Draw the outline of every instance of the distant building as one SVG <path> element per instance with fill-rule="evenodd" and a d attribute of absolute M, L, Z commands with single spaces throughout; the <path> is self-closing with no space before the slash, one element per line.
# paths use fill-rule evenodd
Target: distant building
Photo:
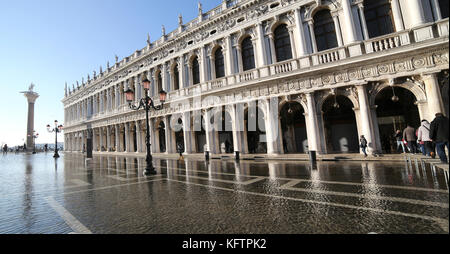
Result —
<path fill-rule="evenodd" d="M 136 112 L 129 109 L 123 92 L 129 88 L 135 91 L 137 101 L 143 97 L 142 79 L 148 78 L 153 85 L 150 94 L 158 105 L 158 92 L 163 89 L 168 92 L 166 110 L 150 113 L 152 153 L 176 153 L 177 143 L 182 143 L 186 153 L 201 153 L 206 149 L 214 154 L 228 152 L 281 154 L 286 153 L 304 153 L 312 149 L 321 154 L 354 152 L 359 154 L 358 137 L 363 134 L 369 142 L 369 152 L 389 152 L 391 139 L 396 129 L 402 130 L 408 122 L 418 127 L 421 119 L 433 120 L 435 112 L 445 112 L 448 116 L 448 91 L 449 35 L 448 0 L 342 0 L 338 1 L 262 0 L 231 0 L 204 14 L 200 9 L 197 18 L 166 35 L 96 75 L 81 87 L 67 92 L 63 100 L 65 111 L 65 137 L 66 151 L 81 152 L 86 142 L 88 123 L 93 127 L 94 151 L 106 153 L 120 152 L 145 153 L 145 111 Z M 257 105 L 259 110 L 252 110 L 252 105 Z M 242 107 L 242 118 L 237 114 Z M 275 101 L 276 108 L 268 106 Z M 194 127 L 205 120 L 200 128 Z M 213 100 L 205 99 L 215 95 Z"/>

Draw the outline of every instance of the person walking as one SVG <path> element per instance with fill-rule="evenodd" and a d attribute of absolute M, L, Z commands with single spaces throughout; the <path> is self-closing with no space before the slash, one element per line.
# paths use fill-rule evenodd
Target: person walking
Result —
<path fill-rule="evenodd" d="M 368 156 L 366 150 L 368 145 L 366 144 L 368 143 L 364 136 L 365 135 L 361 135 L 360 142 L 360 146 L 365 156 L 363 157 L 367 157 Z"/>
<path fill-rule="evenodd" d="M 415 132 L 415 129 L 408 124 L 403 133 L 403 139 L 407 142 L 407 146 L 409 147 L 411 153 L 416 154 L 417 152 L 417 140 Z"/>
<path fill-rule="evenodd" d="M 399 130 L 398 129 L 394 135 L 395 141 L 396 139 L 397 148 L 397 152 L 399 152 L 403 151 L 403 153 L 406 153 L 405 148 L 405 146 L 403 142 L 403 136 L 401 131 Z M 400 149 L 401 147 L 401 151 Z"/>
<path fill-rule="evenodd" d="M 429 138 L 435 142 L 436 146 L 437 153 L 440 158 L 441 162 L 446 163 L 448 163 L 447 158 L 445 151 L 446 146 L 448 151 L 449 149 L 449 119 L 446 117 L 441 113 L 437 113 L 435 118 L 430 125 L 430 129 Z"/>
<path fill-rule="evenodd" d="M 184 150 L 183 144 L 180 142 L 177 144 L 177 148 L 179 155 L 180 155 L 179 160 L 184 160 L 183 154 Z"/>
<path fill-rule="evenodd" d="M 432 140 L 430 138 L 430 123 L 426 120 L 422 120 L 421 126 L 419 127 L 417 136 L 418 140 L 418 142 L 422 145 L 424 150 L 423 154 L 434 158 L 435 154 Z"/>
<path fill-rule="evenodd" d="M 6 143 L 3 147 L 3 155 L 7 154 L 5 155 L 7 155 L 8 149 L 8 147 Z"/>

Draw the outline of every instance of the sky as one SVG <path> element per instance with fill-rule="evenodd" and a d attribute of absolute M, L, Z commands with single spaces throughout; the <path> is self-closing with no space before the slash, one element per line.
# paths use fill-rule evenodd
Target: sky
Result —
<path fill-rule="evenodd" d="M 152 42 L 160 38 L 162 24 L 166 29 L 166 34 L 177 28 L 179 13 L 183 16 L 184 24 L 198 16 L 198 0 L 69 0 L 0 0 L 0 142 L 2 146 L 6 143 L 10 147 L 23 144 L 26 136 L 28 106 L 26 98 L 19 92 L 28 90 L 31 83 L 36 84 L 34 89 L 40 96 L 35 103 L 35 131 L 40 134 L 35 143 L 54 143 L 55 135 L 47 132 L 46 125 L 52 124 L 57 120 L 64 125 L 64 108 L 61 101 L 64 97 L 65 81 L 70 87 L 78 81 L 81 83 L 82 76 L 86 81 L 88 73 L 92 78 L 94 69 L 98 74 L 101 65 L 105 71 L 107 61 L 114 63 L 116 54 L 120 60 L 145 47 L 148 32 Z M 206 12 L 219 5 L 222 0 L 202 0 L 203 11 Z M 63 141 L 63 136 L 59 135 L 58 141 Z"/>

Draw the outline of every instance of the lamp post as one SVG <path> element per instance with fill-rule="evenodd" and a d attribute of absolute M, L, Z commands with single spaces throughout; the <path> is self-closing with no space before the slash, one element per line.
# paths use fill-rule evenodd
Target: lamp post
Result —
<path fill-rule="evenodd" d="M 49 133 L 55 132 L 55 152 L 53 157 L 55 158 L 59 158 L 60 157 L 58 153 L 57 141 L 57 137 L 58 133 L 62 132 L 63 126 L 64 125 L 58 125 L 58 121 L 56 119 L 55 121 L 55 128 L 51 129 L 51 126 L 49 125 L 47 125 L 47 129 Z"/>
<path fill-rule="evenodd" d="M 157 174 L 152 164 L 152 157 L 150 149 L 150 143 L 149 120 L 149 110 L 153 109 L 154 111 L 162 110 L 165 102 L 167 93 L 163 90 L 159 91 L 161 105 L 155 106 L 153 100 L 148 96 L 148 92 L 150 88 L 150 81 L 146 78 L 142 82 L 145 93 L 145 97 L 140 100 L 138 106 L 132 104 L 135 100 L 135 96 L 134 92 L 129 88 L 125 92 L 127 101 L 129 105 L 130 109 L 135 110 L 145 109 L 146 113 L 146 148 L 147 152 L 146 159 L 147 165 L 144 174 L 147 175 L 153 175 Z"/>

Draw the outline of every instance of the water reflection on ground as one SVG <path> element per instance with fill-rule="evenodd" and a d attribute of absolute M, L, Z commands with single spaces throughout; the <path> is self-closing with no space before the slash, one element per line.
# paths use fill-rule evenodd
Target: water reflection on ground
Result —
<path fill-rule="evenodd" d="M 123 157 L 96 157 L 91 161 L 86 162 L 84 156 L 77 154 L 66 154 L 55 161 L 50 153 L 33 155 L 9 155 L 0 157 L 0 233 L 193 233 L 200 234 L 218 233 L 245 234 L 290 233 L 308 234 L 323 233 L 448 233 L 448 185 L 443 171 L 421 163 L 397 162 L 320 162 L 313 166 L 306 162 L 212 160 L 208 162 L 196 160 L 153 160 L 158 174 L 147 178 L 143 173 L 146 165 L 145 158 Z"/>

